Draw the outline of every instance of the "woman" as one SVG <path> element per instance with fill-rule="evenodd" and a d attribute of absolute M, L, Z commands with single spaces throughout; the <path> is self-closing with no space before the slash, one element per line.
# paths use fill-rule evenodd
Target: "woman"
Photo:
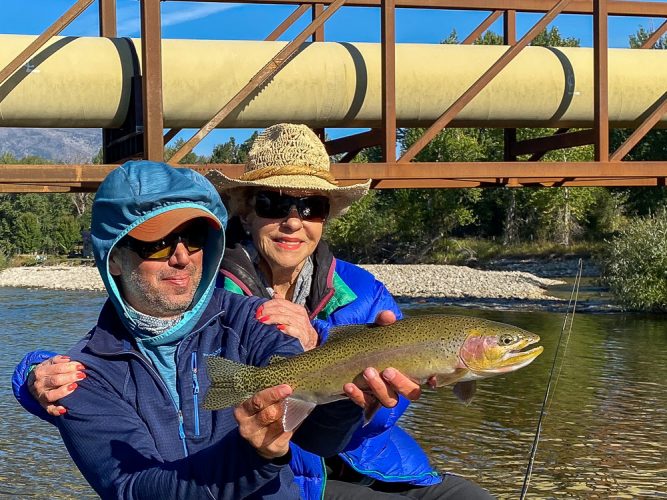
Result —
<path fill-rule="evenodd" d="M 391 311 L 400 319 L 401 312 L 387 289 L 368 272 L 355 265 L 336 259 L 321 238 L 326 221 L 340 215 L 367 192 L 370 182 L 341 188 L 330 174 L 330 159 L 322 143 L 312 131 L 304 125 L 278 124 L 265 130 L 253 143 L 243 176 L 232 180 L 216 170 L 207 176 L 218 189 L 233 215 L 227 230 L 227 247 L 220 271 L 218 285 L 237 293 L 271 298 L 256 313 L 258 319 L 298 338 L 306 350 L 326 341 L 328 326 L 374 323 L 382 311 Z M 291 466 L 304 498 L 374 498 L 389 494 L 419 498 L 462 498 L 491 498 L 482 488 L 453 475 L 445 474 L 445 481 L 430 467 L 427 457 L 414 440 L 395 423 L 407 406 L 408 400 L 403 397 L 397 408 L 378 410 L 369 423 L 360 430 L 345 451 L 338 456 L 326 460 L 293 446 Z M 45 407 L 53 396 L 64 397 L 75 385 L 71 369 L 77 365 L 58 358 L 43 363 L 35 372 L 34 390 L 50 395 L 40 398 Z M 64 408 L 51 404 L 50 414 L 62 413 Z M 311 322 L 318 322 L 322 333 L 319 337 Z"/>

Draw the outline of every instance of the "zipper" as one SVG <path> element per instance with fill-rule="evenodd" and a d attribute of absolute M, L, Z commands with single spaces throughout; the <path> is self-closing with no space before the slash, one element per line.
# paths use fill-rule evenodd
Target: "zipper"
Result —
<path fill-rule="evenodd" d="M 186 457 L 188 456 L 188 452 L 185 437 L 186 439 L 184 428 L 184 422 L 182 412 L 179 408 L 178 412 L 179 424 L 179 436 L 182 442 L 184 451 Z"/>
<path fill-rule="evenodd" d="M 196 351 L 191 354 L 191 362 L 193 385 L 193 392 L 194 414 L 194 418 L 195 436 L 200 436 L 200 431 L 199 412 L 198 405 L 199 385 L 198 378 L 197 357 L 197 353 Z"/>
<path fill-rule="evenodd" d="M 162 386 L 166 394 L 168 394 L 173 406 L 177 413 L 179 422 L 179 437 L 183 446 L 185 457 L 189 456 L 185 436 L 183 418 L 181 410 L 177 407 L 176 403 L 167 386 L 159 374 L 155 369 L 152 364 L 141 355 L 133 351 L 128 351 L 122 353 L 134 357 L 144 364 L 148 370 L 152 373 L 154 377 Z M 107 353 L 106 354 L 112 355 L 115 353 Z"/>

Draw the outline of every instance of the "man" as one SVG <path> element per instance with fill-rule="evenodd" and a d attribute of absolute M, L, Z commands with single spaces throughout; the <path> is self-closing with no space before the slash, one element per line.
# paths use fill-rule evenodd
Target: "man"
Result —
<path fill-rule="evenodd" d="M 154 162 L 130 162 L 114 170 L 101 184 L 94 201 L 91 232 L 96 263 L 109 295 L 95 328 L 67 354 L 87 368 L 77 390 L 62 399 L 68 410 L 61 418 L 53 419 L 75 463 L 96 492 L 103 498 L 239 498 L 248 496 L 282 498 L 299 497 L 289 466 L 289 443 L 293 436 L 282 429 L 282 402 L 292 391 L 286 384 L 262 391 L 236 408 L 211 412 L 200 409 L 200 396 L 209 388 L 205 358 L 219 355 L 245 364 L 266 365 L 274 355 L 287 356 L 302 352 L 299 342 L 256 320 L 254 313 L 263 300 L 243 297 L 213 288 L 223 252 L 226 211 L 214 187 L 198 173 Z M 299 445 L 323 456 L 334 454 L 345 444 L 360 421 L 361 410 L 348 401 L 319 406 L 293 435 Z M 385 405 L 395 404 L 396 391 L 414 394 L 415 386 L 401 375 L 394 373 L 394 384 L 387 384 L 371 369 L 365 373 L 373 396 L 348 383 L 345 391 L 361 406 L 376 396 Z"/>

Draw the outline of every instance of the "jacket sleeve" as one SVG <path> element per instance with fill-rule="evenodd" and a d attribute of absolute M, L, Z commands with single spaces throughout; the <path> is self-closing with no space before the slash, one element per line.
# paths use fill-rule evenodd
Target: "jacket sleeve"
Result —
<path fill-rule="evenodd" d="M 24 409 L 36 416 L 48 422 L 53 423 L 53 418 L 41 406 L 34 398 L 30 392 L 27 382 L 28 376 L 33 366 L 38 364 L 56 355 L 57 353 L 41 350 L 28 352 L 18 364 L 15 369 L 12 376 L 12 388 L 14 396 Z"/>
<path fill-rule="evenodd" d="M 200 452 L 173 462 L 163 462 L 148 428 L 134 408 L 109 387 L 99 374 L 89 368 L 88 376 L 74 393 L 64 398 L 69 411 L 55 422 L 72 458 L 86 479 L 102 498 L 123 499 L 214 498 L 233 499 L 245 497 L 261 490 L 278 477 L 285 466 L 275 464 L 260 457 L 238 433 L 238 429 L 231 430 L 222 440 Z M 230 410 L 228 418 L 233 418 Z"/>

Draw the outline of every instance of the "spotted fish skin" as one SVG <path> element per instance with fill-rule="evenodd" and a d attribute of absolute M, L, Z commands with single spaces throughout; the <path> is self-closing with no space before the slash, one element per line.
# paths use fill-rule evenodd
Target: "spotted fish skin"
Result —
<path fill-rule="evenodd" d="M 272 360 L 269 366 L 260 368 L 243 365 L 218 357 L 208 358 L 208 373 L 212 383 L 203 404 L 206 409 L 218 409 L 236 405 L 260 390 L 282 384 L 289 384 L 293 390 L 291 398 L 313 405 L 326 403 L 344 398 L 343 385 L 350 382 L 366 368 L 372 366 L 380 371 L 391 366 L 422 384 L 434 376 L 438 386 L 462 383 L 515 370 L 527 365 L 542 352 L 542 347 L 521 351 L 526 346 L 540 341 L 538 336 L 514 326 L 473 317 L 448 315 L 427 315 L 407 318 L 388 326 L 356 325 L 332 329 L 329 341 L 320 347 L 290 358 Z"/>

